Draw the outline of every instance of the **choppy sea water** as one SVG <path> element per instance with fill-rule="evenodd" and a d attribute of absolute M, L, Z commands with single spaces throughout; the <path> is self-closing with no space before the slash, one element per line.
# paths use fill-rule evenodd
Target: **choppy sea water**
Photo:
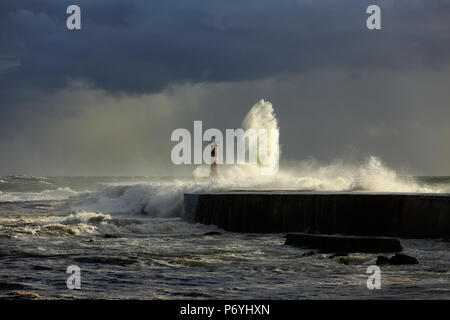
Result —
<path fill-rule="evenodd" d="M 207 183 L 169 179 L 157 179 L 137 177 L 115 178 L 62 178 L 16 176 L 0 178 L 0 297 L 10 299 L 24 298 L 61 299 L 69 298 L 112 299 L 390 299 L 450 299 L 450 242 L 443 240 L 401 240 L 405 253 L 419 259 L 419 265 L 382 266 L 381 290 L 367 290 L 367 266 L 374 264 L 377 254 L 353 254 L 347 257 L 348 265 L 339 263 L 339 257 L 331 258 L 329 254 L 308 255 L 310 251 L 284 245 L 285 234 L 243 234 L 226 232 L 215 227 L 188 223 L 182 219 L 182 192 L 208 190 L 213 187 Z M 69 290 L 65 282 L 69 276 L 65 271 L 69 265 L 78 265 L 81 271 L 81 290 Z M 443 177 L 420 179 L 420 183 L 442 187 L 450 184 L 450 179 Z M 211 231 L 219 231 L 220 235 L 204 235 Z"/>

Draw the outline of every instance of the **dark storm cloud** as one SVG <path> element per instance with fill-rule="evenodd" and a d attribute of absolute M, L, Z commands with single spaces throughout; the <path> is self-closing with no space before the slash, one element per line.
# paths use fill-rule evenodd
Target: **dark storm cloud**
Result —
<path fill-rule="evenodd" d="M 408 67 L 418 62 L 435 65 L 447 61 L 450 51 L 448 27 L 449 9 L 445 1 L 396 1 L 394 6 L 391 2 L 376 1 L 383 9 L 383 32 L 369 32 L 365 27 L 365 8 L 374 1 L 302 1 L 286 0 L 279 1 L 257 0 L 248 1 L 164 0 L 96 1 L 76 0 L 82 11 L 82 31 L 68 31 L 65 26 L 66 7 L 75 1 L 32 1 L 15 0 L 4 3 L 0 21 L 8 26 L 2 33 L 2 47 L 8 58 L 0 57 L 0 78 L 3 94 L 11 96 L 21 89 L 52 89 L 64 86 L 69 78 L 85 78 L 101 88 L 116 92 L 154 92 L 172 84 L 187 82 L 212 82 L 249 80 L 301 72 L 319 66 L 346 65 L 356 69 L 378 67 Z"/>
<path fill-rule="evenodd" d="M 193 120 L 204 119 L 205 127 L 232 128 L 240 125 L 248 109 L 262 97 L 272 102 L 280 120 L 283 159 L 295 161 L 312 157 L 324 162 L 338 158 L 361 158 L 375 153 L 396 167 L 411 168 L 413 172 L 444 174 L 449 172 L 449 116 L 450 3 L 445 0 L 404 0 L 390 1 L 236 0 L 129 0 L 125 1 L 93 0 L 5 0 L 0 3 L 0 173 L 60 174 L 159 174 L 171 172 L 169 136 L 172 130 L 180 127 L 191 128 Z M 369 32 L 366 27 L 366 7 L 371 4 L 379 4 L 382 11 L 382 30 Z M 66 7 L 77 3 L 82 9 L 82 31 L 69 31 L 66 27 Z"/>

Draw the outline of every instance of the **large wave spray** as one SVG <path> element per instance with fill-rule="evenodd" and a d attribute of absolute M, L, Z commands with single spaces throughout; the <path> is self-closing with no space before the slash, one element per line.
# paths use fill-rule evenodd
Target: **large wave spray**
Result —
<path fill-rule="evenodd" d="M 265 146 L 268 148 L 263 152 L 258 152 L 258 166 L 266 166 L 270 168 L 279 168 L 280 150 L 279 140 L 278 138 L 279 132 L 278 121 L 274 112 L 272 104 L 261 99 L 258 103 L 253 106 L 246 116 L 243 122 L 243 128 L 246 130 L 254 130 L 261 133 L 258 136 L 258 140 L 250 140 L 247 146 L 247 150 L 256 150 L 261 151 L 261 146 Z M 275 136 L 275 140 L 271 138 Z"/>
<path fill-rule="evenodd" d="M 159 182 L 121 186 L 106 186 L 102 189 L 91 194 L 77 209 L 87 211 L 91 210 L 112 213 L 139 213 L 155 217 L 173 217 L 182 215 L 183 194 L 187 192 L 197 192 L 231 190 L 287 190 L 310 191 L 397 192 L 442 192 L 447 191 L 434 187 L 419 185 L 412 177 L 401 177 L 393 170 L 384 165 L 380 159 L 374 156 L 370 156 L 360 165 L 350 165 L 337 161 L 328 165 L 321 165 L 314 160 L 300 161 L 295 165 L 288 168 L 282 168 L 276 175 L 261 175 L 259 165 L 221 165 L 219 169 L 219 177 L 213 180 L 209 180 L 209 166 L 200 166 L 195 169 L 193 181 L 174 180 L 169 182 Z M 271 103 L 261 100 L 250 109 L 243 122 L 243 128 L 248 129 L 278 129 L 278 122 Z M 276 144 L 270 146 L 275 155 L 280 152 L 280 146 Z"/>

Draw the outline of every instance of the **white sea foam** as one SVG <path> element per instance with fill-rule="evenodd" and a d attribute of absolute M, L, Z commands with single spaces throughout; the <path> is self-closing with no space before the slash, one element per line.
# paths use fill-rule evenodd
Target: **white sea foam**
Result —
<path fill-rule="evenodd" d="M 67 217 L 45 217 L 38 219 L 22 219 L 23 225 L 18 226 L 21 233 L 42 236 L 93 235 L 101 235 L 110 234 L 118 236 L 126 234 L 200 234 L 205 232 L 219 230 L 214 226 L 207 226 L 200 224 L 187 224 L 182 218 L 158 218 L 148 219 L 144 217 L 117 216 L 113 217 L 109 214 L 105 214 L 100 212 L 77 212 L 69 214 Z"/>
<path fill-rule="evenodd" d="M 93 212 L 78 212 L 70 214 L 66 217 L 56 216 L 50 216 L 38 217 L 31 219 L 21 219 L 20 221 L 26 223 L 21 232 L 33 235 L 46 236 L 50 235 L 57 236 L 92 234 L 102 233 L 98 230 L 102 224 L 106 223 L 107 220 L 111 219 L 111 215 Z M 31 225 L 27 224 L 31 222 Z"/>
<path fill-rule="evenodd" d="M 63 219 L 60 223 L 63 224 L 69 225 L 73 224 L 88 223 L 101 223 L 111 219 L 113 218 L 108 214 L 106 214 L 95 212 L 77 212 L 71 214 Z"/>
<path fill-rule="evenodd" d="M 44 180 L 39 180 L 38 183 L 42 184 L 51 185 L 53 184 L 49 182 Z"/>
<path fill-rule="evenodd" d="M 74 191 L 68 187 L 60 188 L 52 190 L 45 190 L 41 192 L 0 192 L 0 202 L 8 202 L 29 201 L 33 201 L 56 200 L 63 200 L 81 194 L 80 192 Z"/>
<path fill-rule="evenodd" d="M 27 226 L 22 229 L 22 232 L 33 235 L 46 236 L 51 235 L 58 236 L 75 235 L 79 235 L 89 233 L 93 233 L 97 232 L 97 226 L 86 224 L 69 225 L 59 224 L 50 224 L 34 226 Z"/>

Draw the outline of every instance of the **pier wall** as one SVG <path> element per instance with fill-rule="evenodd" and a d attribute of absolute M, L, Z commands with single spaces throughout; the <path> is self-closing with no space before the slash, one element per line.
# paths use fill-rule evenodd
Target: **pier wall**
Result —
<path fill-rule="evenodd" d="M 335 234 L 373 236 L 390 236 L 408 238 L 450 238 L 450 195 L 422 194 L 360 193 L 337 193 L 281 192 L 232 192 L 185 194 L 185 219 L 205 224 L 213 224 L 223 229 L 234 232 L 257 233 L 300 232 L 319 234 Z"/>

